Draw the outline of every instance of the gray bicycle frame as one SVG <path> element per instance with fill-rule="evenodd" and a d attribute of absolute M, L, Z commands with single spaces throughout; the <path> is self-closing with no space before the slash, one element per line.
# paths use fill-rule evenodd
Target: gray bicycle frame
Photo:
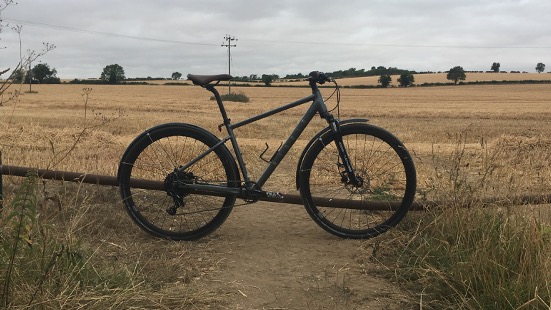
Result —
<path fill-rule="evenodd" d="M 300 120 L 295 128 L 286 140 L 274 154 L 258 180 L 253 183 L 257 185 L 261 188 L 270 177 L 279 164 L 316 114 L 318 114 L 330 124 L 335 121 L 329 112 L 321 94 L 317 87 L 312 87 L 312 94 L 304 98 L 239 122 L 232 124 L 228 117 L 222 101 L 218 92 L 213 85 L 208 84 L 204 87 L 214 94 L 223 118 L 223 123 L 229 135 L 185 165 L 178 168 L 180 171 L 184 171 L 189 167 L 197 162 L 229 140 L 231 143 L 246 185 L 252 184 L 245 163 L 233 130 L 254 122 L 271 116 L 306 103 L 313 102 Z M 223 186 L 206 184 L 196 184 L 185 184 L 189 189 L 203 192 L 227 194 L 237 194 L 241 193 L 241 187 L 237 188 L 232 188 Z M 333 124 L 332 129 L 337 130 Z"/>

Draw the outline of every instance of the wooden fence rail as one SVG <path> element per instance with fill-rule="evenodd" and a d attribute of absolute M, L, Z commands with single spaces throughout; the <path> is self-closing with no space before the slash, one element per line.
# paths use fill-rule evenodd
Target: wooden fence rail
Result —
<path fill-rule="evenodd" d="M 2 175 L 7 175 L 25 177 L 29 173 L 34 173 L 44 179 L 48 179 L 111 186 L 118 186 L 118 182 L 116 176 L 111 176 L 74 172 L 23 167 L 8 165 L 0 165 Z M 386 202 L 377 202 L 353 201 L 342 199 L 315 197 L 313 199 L 318 206 L 331 207 L 342 207 L 358 209 L 381 210 L 387 210 L 398 207 L 398 203 Z M 299 194 L 283 194 L 279 197 L 259 197 L 259 200 L 279 203 L 294 204 L 303 204 L 302 199 Z M 154 181 L 131 179 L 131 185 L 136 188 L 155 190 L 164 190 L 164 185 L 162 181 Z M 422 210 L 428 203 L 414 203 L 411 208 L 413 210 Z M 203 194 L 213 195 L 213 193 L 205 193 Z"/>
<path fill-rule="evenodd" d="M 1 173 L 0 178 L 0 201 L 3 197 L 2 188 L 2 175 L 7 175 L 25 177 L 29 172 L 34 173 L 43 179 L 47 179 L 77 182 L 109 186 L 118 186 L 118 182 L 116 176 L 111 176 L 73 172 L 4 165 L 0 162 Z M 398 207 L 398 202 L 353 201 L 342 199 L 338 199 L 319 197 L 312 197 L 317 206 L 340 208 L 338 207 L 347 208 L 373 210 L 388 210 Z M 500 205 L 523 204 L 544 204 L 551 203 L 551 194 L 545 195 L 524 195 L 520 196 L 503 198 L 490 197 L 476 200 L 476 203 L 484 205 L 496 204 Z M 259 197 L 259 200 L 278 203 L 293 204 L 303 205 L 300 195 L 282 193 L 280 198 L 270 197 Z M 155 190 L 164 190 L 164 185 L 162 181 L 154 181 L 131 179 L 131 185 L 136 188 Z M 440 205 L 449 205 L 453 202 L 439 202 L 423 201 L 419 202 L 415 201 L 409 210 L 423 210 L 428 207 Z M 213 195 L 213 193 L 205 193 L 203 194 Z"/>

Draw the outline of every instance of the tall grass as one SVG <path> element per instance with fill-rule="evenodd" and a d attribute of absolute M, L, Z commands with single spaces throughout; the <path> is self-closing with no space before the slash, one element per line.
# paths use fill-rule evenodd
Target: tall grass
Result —
<path fill-rule="evenodd" d="M 402 242 L 395 245 L 394 255 L 398 255 L 396 277 L 414 290 L 422 309 L 551 309 L 551 214 L 543 207 L 515 205 L 515 196 L 528 189 L 527 185 L 532 184 L 530 190 L 538 192 L 540 185 L 533 183 L 534 171 L 548 164 L 549 141 L 515 139 L 514 148 L 508 148 L 511 144 L 510 138 L 504 138 L 490 145 L 482 142 L 477 148 L 467 143 L 466 132 L 456 136 L 456 142 L 450 153 L 432 153 L 434 172 L 428 186 L 431 197 L 447 202 L 419 216 L 410 228 L 414 233 L 401 238 Z M 488 196 L 502 197 L 489 204 L 483 199 Z"/>
<path fill-rule="evenodd" d="M 413 282 L 421 288 L 420 303 L 426 309 L 516 309 L 524 307 L 528 309 L 548 309 L 551 305 L 551 237 L 549 226 L 534 217 L 512 216 L 504 212 L 489 209 L 475 208 L 468 209 L 452 208 L 453 209 L 433 211 L 421 221 L 419 227 L 422 227 L 400 252 L 398 267 L 398 277 L 402 280 Z"/>
<path fill-rule="evenodd" d="M 208 305 L 221 303 L 220 297 L 209 291 L 201 291 L 186 283 L 164 282 L 185 274 L 173 265 L 182 265 L 180 256 L 175 254 L 174 262 L 166 262 L 166 271 L 144 272 L 151 258 L 129 253 L 121 246 L 108 241 L 98 242 L 98 231 L 107 230 L 106 226 L 120 224 L 120 218 L 112 219 L 106 213 L 111 207 L 98 208 L 97 203 L 106 204 L 106 197 L 97 198 L 105 189 L 99 192 L 91 191 L 92 186 L 77 184 L 48 184 L 45 190 L 43 183 L 34 176 L 29 176 L 14 190 L 16 194 L 6 199 L 5 207 L 0 213 L 0 288 L 0 308 L 17 309 L 21 308 L 28 309 L 127 309 L 131 308 L 148 309 L 177 309 L 204 308 Z M 113 252 L 117 256 L 128 255 L 132 257 L 113 257 Z M 98 222 L 99 217 L 110 223 Z M 155 277 L 161 278 L 155 282 L 150 280 Z M 97 235 L 89 236 L 95 230 Z M 110 251 L 115 247 L 120 251 Z"/>
<path fill-rule="evenodd" d="M 78 303 L 82 302 L 82 293 L 90 288 L 97 293 L 110 289 L 131 287 L 133 283 L 129 273 L 125 273 L 124 269 L 108 274 L 92 265 L 90 261 L 92 254 L 82 247 L 79 240 L 69 231 L 60 231 L 41 207 L 39 203 L 39 183 L 37 177 L 33 175 L 29 175 L 18 188 L 15 195 L 9 204 L 2 212 L 2 227 L 0 231 L 0 237 L 2 244 L 0 255 L 0 282 L 4 285 L 0 301 L 3 307 L 31 307 L 58 308 L 72 300 L 79 299 Z M 67 227 L 74 227 L 78 217 L 74 217 Z"/>
<path fill-rule="evenodd" d="M 130 265 L 127 260 L 114 260 L 102 256 L 103 248 L 96 238 L 85 231 L 101 231 L 105 229 L 97 220 L 109 218 L 105 213 L 97 215 L 97 204 L 114 205 L 119 202 L 115 195 L 108 194 L 109 199 L 103 197 L 100 202 L 93 202 L 106 188 L 90 190 L 97 187 L 77 184 L 46 182 L 31 174 L 22 181 L 10 179 L 3 184 L 5 192 L 4 206 L 0 211 L 0 308 L 16 309 L 21 308 L 59 309 L 66 308 L 104 309 L 111 308 L 157 308 L 161 306 L 172 309 L 186 309 L 193 305 L 219 301 L 216 296 L 211 296 L 210 292 L 198 292 L 185 285 L 169 286 L 162 288 L 146 283 L 146 276 L 140 271 L 146 263 L 135 257 Z M 94 131 L 108 123 L 109 119 L 103 117 L 92 125 L 86 121 L 86 108 L 90 89 L 84 89 L 83 97 L 85 106 L 83 128 L 77 131 L 60 146 L 58 139 L 47 137 L 50 142 L 51 159 L 44 165 L 50 168 L 68 160 Z"/>

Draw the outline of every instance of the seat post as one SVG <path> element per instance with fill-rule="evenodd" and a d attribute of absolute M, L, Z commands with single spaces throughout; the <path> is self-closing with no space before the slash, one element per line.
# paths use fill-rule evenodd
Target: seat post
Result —
<path fill-rule="evenodd" d="M 223 120 L 224 125 L 225 125 L 227 129 L 230 124 L 230 121 L 227 115 L 226 111 L 219 93 L 215 88 L 214 85 L 208 84 L 204 86 L 207 90 L 211 91 L 214 95 L 220 110 Z"/>

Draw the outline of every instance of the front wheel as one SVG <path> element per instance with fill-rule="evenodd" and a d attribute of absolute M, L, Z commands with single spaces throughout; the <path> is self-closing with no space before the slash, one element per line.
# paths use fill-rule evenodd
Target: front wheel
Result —
<path fill-rule="evenodd" d="M 329 131 L 317 139 L 308 149 L 299 169 L 299 183 L 301 196 L 308 213 L 317 224 L 330 233 L 345 238 L 370 238 L 385 232 L 390 228 L 398 224 L 408 211 L 414 198 L 416 185 L 416 173 L 412 159 L 405 147 L 397 138 L 384 129 L 367 124 L 356 123 L 341 126 L 342 139 L 358 181 L 354 182 L 347 176 L 335 143 L 336 133 Z"/>
<path fill-rule="evenodd" d="M 206 130 L 187 124 L 174 123 L 157 126 L 141 134 L 130 145 L 121 160 L 118 172 L 118 181 L 123 202 L 133 221 L 142 229 L 153 235 L 174 240 L 193 240 L 198 239 L 210 233 L 220 226 L 230 214 L 236 198 L 234 194 L 216 196 L 193 192 L 186 188 L 186 184 L 205 184 L 232 187 L 238 187 L 240 183 L 237 168 L 229 150 L 222 143 L 211 152 L 207 151 L 221 141 Z"/>

